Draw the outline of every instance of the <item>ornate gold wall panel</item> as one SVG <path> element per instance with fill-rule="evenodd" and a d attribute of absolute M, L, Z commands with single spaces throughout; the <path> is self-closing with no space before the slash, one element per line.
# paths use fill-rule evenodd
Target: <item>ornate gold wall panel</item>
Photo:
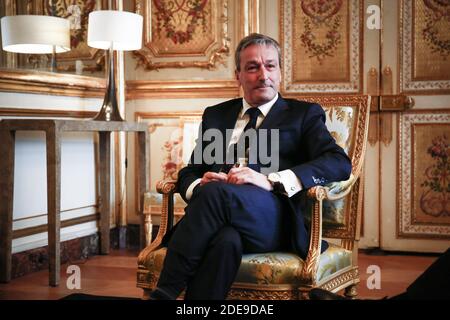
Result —
<path fill-rule="evenodd" d="M 363 36 L 362 29 L 363 23 L 362 2 L 358 0 L 334 0 L 330 1 L 310 0 L 295 1 L 291 0 L 281 0 L 280 5 L 280 37 L 283 54 L 283 63 L 282 92 L 287 94 L 294 93 L 357 93 L 362 92 L 362 58 Z"/>
<path fill-rule="evenodd" d="M 399 237 L 422 238 L 450 238 L 450 194 L 449 190 L 450 176 L 450 110 L 437 112 L 406 112 L 399 115 L 399 166 L 398 187 L 397 233 Z"/>
<path fill-rule="evenodd" d="M 401 92 L 424 93 L 443 93 L 450 92 L 450 1 L 425 0 L 417 1 L 405 0 L 401 2 L 400 17 L 401 24 L 399 57 L 400 59 L 399 69 L 400 73 L 400 88 Z"/>
<path fill-rule="evenodd" d="M 196 1 L 160 0 L 136 0 L 135 12 L 144 16 L 144 40 L 142 49 L 134 52 L 134 56 L 137 58 L 139 66 L 147 70 L 154 70 L 162 68 L 181 68 L 196 67 L 210 69 L 215 69 L 220 64 L 225 62 L 225 56 L 229 55 L 230 47 L 227 24 L 228 20 L 228 0 L 200 0 Z"/>

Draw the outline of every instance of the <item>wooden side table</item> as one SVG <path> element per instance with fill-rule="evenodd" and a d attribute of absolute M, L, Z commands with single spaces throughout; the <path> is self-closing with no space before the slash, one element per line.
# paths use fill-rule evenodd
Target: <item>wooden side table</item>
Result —
<path fill-rule="evenodd" d="M 139 210 L 143 211 L 144 194 L 147 190 L 149 144 L 148 143 L 147 125 L 142 123 L 97 121 L 89 120 L 58 120 L 36 119 L 5 119 L 0 122 L 0 282 L 9 282 L 11 278 L 12 243 L 13 200 L 15 137 L 15 132 L 20 130 L 29 131 L 46 131 L 47 172 L 48 233 L 49 263 L 49 286 L 58 286 L 60 277 L 60 224 L 61 166 L 61 140 L 63 132 L 69 131 L 88 132 L 99 132 L 99 169 L 100 199 L 99 203 L 100 217 L 99 227 L 100 233 L 100 254 L 109 254 L 110 230 L 110 168 L 111 164 L 110 153 L 110 143 L 111 131 L 137 132 L 138 150 L 137 154 L 139 171 L 138 175 L 139 195 Z M 141 222 L 141 231 L 143 231 L 143 226 Z"/>

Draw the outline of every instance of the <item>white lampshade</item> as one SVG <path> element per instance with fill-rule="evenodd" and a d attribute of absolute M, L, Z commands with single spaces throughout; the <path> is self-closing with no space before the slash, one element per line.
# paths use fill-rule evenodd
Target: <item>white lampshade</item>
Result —
<path fill-rule="evenodd" d="M 101 49 L 108 49 L 112 46 L 112 50 L 121 50 L 125 51 L 132 50 L 141 50 L 142 42 L 143 16 L 133 13 L 124 11 L 102 10 L 100 11 L 94 11 L 89 14 L 88 29 L 88 46 Z"/>
<path fill-rule="evenodd" d="M 35 15 L 19 15 L 15 16 L 6 16 L 1 19 L 1 24 L 2 46 L 5 51 L 20 53 L 30 53 L 41 54 L 52 53 L 54 45 L 56 53 L 66 52 L 70 50 L 70 24 L 69 20 L 59 17 Z"/>

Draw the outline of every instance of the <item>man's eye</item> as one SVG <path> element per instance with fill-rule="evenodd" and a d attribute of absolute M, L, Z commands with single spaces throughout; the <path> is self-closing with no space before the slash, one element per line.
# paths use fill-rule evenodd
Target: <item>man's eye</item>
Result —
<path fill-rule="evenodd" d="M 257 66 L 248 66 L 247 69 L 247 71 L 253 71 L 257 70 Z"/>
<path fill-rule="evenodd" d="M 274 64 L 270 64 L 266 66 L 267 69 L 272 70 L 276 67 Z"/>

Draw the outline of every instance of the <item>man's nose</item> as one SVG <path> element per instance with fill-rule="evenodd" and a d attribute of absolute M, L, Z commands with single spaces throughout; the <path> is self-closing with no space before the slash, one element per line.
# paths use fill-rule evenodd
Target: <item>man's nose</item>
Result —
<path fill-rule="evenodd" d="M 269 73 L 267 69 L 263 66 L 260 69 L 259 75 L 259 79 L 262 80 L 267 80 L 269 77 Z"/>

